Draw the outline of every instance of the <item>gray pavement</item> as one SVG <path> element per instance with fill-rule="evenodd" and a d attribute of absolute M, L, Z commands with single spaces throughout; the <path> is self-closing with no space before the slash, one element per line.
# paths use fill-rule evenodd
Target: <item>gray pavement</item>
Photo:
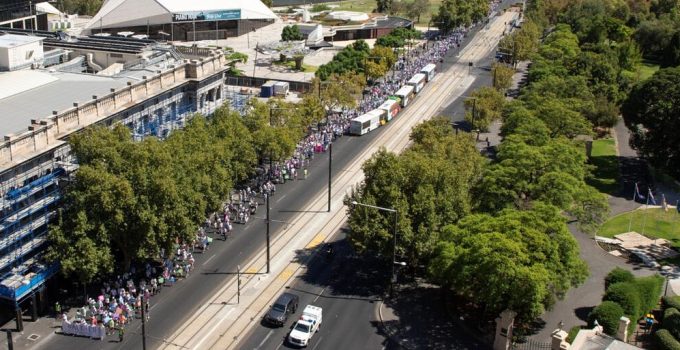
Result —
<path fill-rule="evenodd" d="M 448 311 L 444 297 L 445 292 L 438 286 L 421 283 L 419 284 L 405 284 L 395 290 L 393 298 L 380 302 L 377 306 L 381 329 L 390 340 L 399 344 L 401 349 L 449 349 L 453 350 L 482 349 L 490 349 L 489 339 L 477 339 L 476 332 L 469 330 L 464 324 L 464 320 L 458 319 Z"/>
<path fill-rule="evenodd" d="M 587 263 L 590 274 L 587 280 L 581 285 L 568 291 L 564 299 L 557 302 L 552 309 L 543 314 L 537 323 L 541 329 L 530 338 L 542 342 L 550 341 L 552 332 L 557 328 L 560 321 L 564 322 L 563 329 L 567 330 L 574 326 L 587 325 L 587 316 L 593 308 L 601 303 L 601 299 L 604 293 L 604 278 L 615 266 L 632 271 L 637 276 L 643 276 L 652 275 L 659 272 L 614 256 L 606 252 L 598 246 L 591 236 L 581 232 L 576 227 L 576 223 L 569 224 L 569 230 L 576 239 L 579 245 L 581 258 Z"/>

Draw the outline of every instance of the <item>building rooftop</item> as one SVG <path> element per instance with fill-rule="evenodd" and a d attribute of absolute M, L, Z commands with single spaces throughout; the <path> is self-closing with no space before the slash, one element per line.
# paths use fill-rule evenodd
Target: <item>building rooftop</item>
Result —
<path fill-rule="evenodd" d="M 73 102 L 83 102 L 91 100 L 93 95 L 101 96 L 109 93 L 111 88 L 120 88 L 126 86 L 128 81 L 137 80 L 127 77 L 105 77 L 87 74 L 59 72 L 51 72 L 44 70 L 35 70 L 31 71 L 17 71 L 0 73 L 0 108 L 3 112 L 0 118 L 0 136 L 25 130 L 30 126 L 32 118 L 39 120 L 51 116 L 53 111 L 61 111 L 73 107 Z"/>
<path fill-rule="evenodd" d="M 0 35 L 0 48 L 9 48 L 36 42 L 44 40 L 44 38 L 32 36 L 22 35 L 9 34 Z"/>

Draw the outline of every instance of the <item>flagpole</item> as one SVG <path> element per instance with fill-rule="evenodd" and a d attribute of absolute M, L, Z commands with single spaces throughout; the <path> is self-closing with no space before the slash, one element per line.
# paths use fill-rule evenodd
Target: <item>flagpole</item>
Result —
<path fill-rule="evenodd" d="M 649 209 L 649 199 L 651 195 L 651 191 L 648 187 L 648 192 L 646 201 L 645 212 L 643 218 L 642 235 L 646 234 L 645 233 L 646 222 L 648 209 Z"/>
<path fill-rule="evenodd" d="M 637 183 L 635 183 L 634 188 L 633 201 L 635 202 L 637 199 L 637 193 L 639 192 L 638 188 Z M 626 232 L 631 232 L 632 226 L 632 221 L 633 215 L 631 214 L 629 218 L 629 222 L 628 231 Z"/>

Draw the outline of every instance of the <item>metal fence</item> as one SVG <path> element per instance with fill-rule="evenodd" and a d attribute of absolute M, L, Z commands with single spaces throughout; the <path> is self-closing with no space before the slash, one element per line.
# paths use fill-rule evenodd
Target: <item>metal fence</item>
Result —
<path fill-rule="evenodd" d="M 255 87 L 260 88 L 266 81 L 273 80 L 287 82 L 289 83 L 289 90 L 297 92 L 307 92 L 311 89 L 311 85 L 309 82 L 291 81 L 276 79 L 272 79 L 256 77 L 240 76 L 236 76 L 226 75 L 226 84 L 230 85 L 248 87 Z"/>
<path fill-rule="evenodd" d="M 526 342 L 520 343 L 513 343 L 512 348 L 514 350 L 550 350 L 551 348 L 551 343 L 549 342 L 541 342 L 530 339 L 529 338 Z"/>

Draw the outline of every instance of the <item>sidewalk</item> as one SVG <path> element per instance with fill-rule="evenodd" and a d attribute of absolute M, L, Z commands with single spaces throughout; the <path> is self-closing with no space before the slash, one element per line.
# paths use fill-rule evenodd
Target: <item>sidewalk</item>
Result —
<path fill-rule="evenodd" d="M 257 324 L 270 303 L 302 270 L 304 263 L 301 259 L 313 253 L 314 248 L 345 221 L 347 215 L 341 204 L 344 196 L 363 178 L 362 163 L 383 146 L 387 151 L 400 152 L 410 144 L 408 134 L 415 125 L 435 114 L 440 105 L 453 94 L 461 95 L 471 84 L 474 79 L 465 66 L 455 65 L 428 85 L 427 89 L 437 90 L 437 94 L 426 94 L 418 98 L 389 125 L 388 130 L 376 136 L 369 145 L 344 168 L 341 175 L 334 177 L 332 189 L 333 211 L 325 213 L 326 193 L 321 193 L 290 222 L 290 227 L 279 236 L 281 242 L 274 242 L 271 274 L 267 276 L 257 275 L 258 270 L 252 271 L 253 275 L 243 277 L 247 279 L 242 285 L 241 303 L 235 303 L 234 297 L 236 290 L 233 280 L 205 304 L 178 329 L 172 336 L 167 338 L 166 349 L 175 349 L 181 347 L 227 349 L 238 347 L 240 342 L 248 333 L 249 329 Z M 479 33 L 472 40 L 461 52 L 461 59 L 474 62 L 491 54 L 495 46 L 487 43 L 501 36 L 503 20 L 508 21 L 510 13 L 496 18 L 492 28 Z M 245 264 L 247 271 L 249 265 L 262 267 L 262 255 Z M 250 276 L 263 276 L 258 281 Z"/>
<path fill-rule="evenodd" d="M 390 342 L 387 348 L 416 349 L 489 349 L 489 339 L 478 339 L 474 331 L 465 326 L 465 319 L 452 318 L 447 309 L 444 301 L 442 291 L 439 287 L 423 283 L 416 285 L 405 285 L 394 292 L 394 297 L 390 299 L 381 301 L 375 306 L 381 330 Z"/>
<path fill-rule="evenodd" d="M 0 338 L 0 349 L 8 349 L 7 340 L 7 330 L 12 331 L 12 337 L 14 349 L 29 349 L 33 347 L 38 343 L 50 338 L 55 335 L 55 332 L 60 330 L 61 321 L 51 317 L 39 317 L 36 322 L 31 322 L 30 317 L 25 314 L 23 318 L 23 324 L 24 328 L 23 332 L 16 332 L 16 323 L 14 319 L 5 324 L 1 327 Z M 75 315 L 75 311 L 70 313 L 69 318 L 73 317 Z"/>

